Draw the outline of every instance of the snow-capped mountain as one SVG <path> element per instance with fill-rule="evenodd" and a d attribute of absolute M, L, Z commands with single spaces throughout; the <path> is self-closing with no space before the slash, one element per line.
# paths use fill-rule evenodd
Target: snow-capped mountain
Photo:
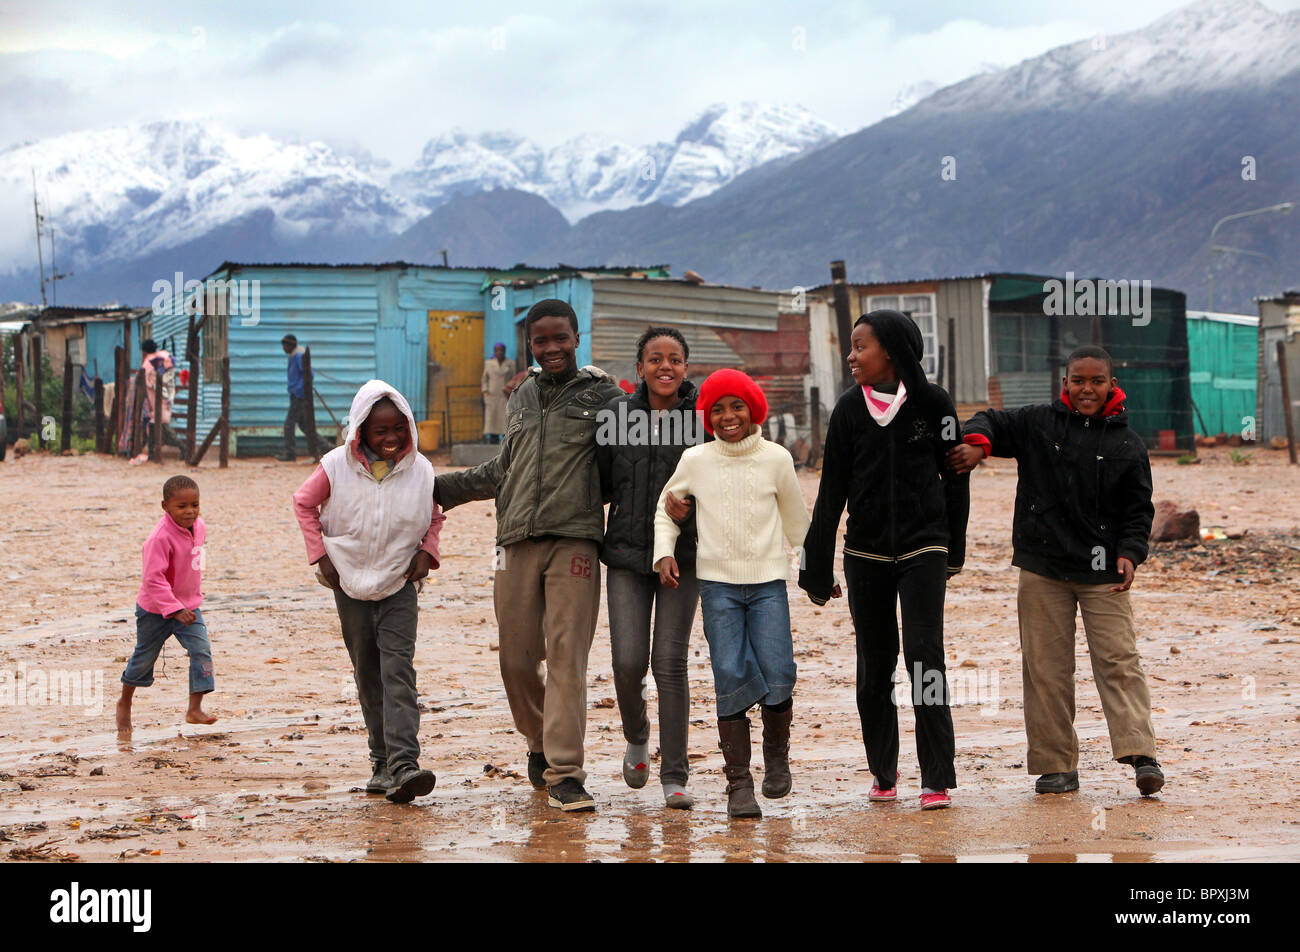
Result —
<path fill-rule="evenodd" d="M 1300 215 L 1259 215 L 1228 224 L 1232 244 L 1260 256 L 1211 256 L 1207 239 L 1215 222 L 1229 214 L 1295 200 L 1300 192 L 1300 127 L 1294 122 L 1300 97 L 1300 10 L 1281 15 L 1252 0 L 1201 0 L 1134 32 L 1062 46 L 1016 66 L 940 89 L 905 111 L 789 161 L 774 163 L 681 207 L 650 206 L 588 217 L 545 244 L 525 250 L 525 260 L 590 262 L 669 261 L 723 283 L 772 287 L 808 286 L 826 281 L 826 261 L 844 259 L 854 280 L 888 281 L 994 271 L 1139 277 L 1186 293 L 1188 307 L 1206 307 L 1209 270 L 1214 269 L 1216 307 L 1251 314 L 1255 296 L 1275 293 L 1300 281 Z M 956 157 L 956 178 L 943 177 L 939 157 Z"/>
<path fill-rule="evenodd" d="M 415 167 L 384 179 L 385 168 L 361 147 L 337 148 L 318 142 L 296 145 L 264 135 L 243 135 L 219 123 L 192 120 L 159 122 L 61 136 L 0 150 L 0 205 L 9 217 L 30 217 L 33 169 L 43 213 L 54 228 L 59 270 L 74 273 L 60 294 L 99 293 L 112 272 L 131 273 L 131 287 L 175 257 L 190 268 L 208 269 L 226 257 L 245 260 L 365 260 L 452 197 L 511 187 L 543 197 L 571 217 L 655 201 L 676 205 L 711 192 L 740 174 L 771 159 L 796 154 L 835 138 L 836 131 L 801 108 L 745 104 L 735 107 L 713 106 L 686 126 L 673 142 L 637 148 L 585 134 L 548 151 L 509 132 L 472 135 L 457 130 L 431 139 Z M 30 297 L 35 273 L 34 230 L 23 227 L 0 239 L 0 283 Z M 105 278 L 85 284 L 88 272 Z"/>
<path fill-rule="evenodd" d="M 274 214 L 274 235 L 290 245 L 317 236 L 387 236 L 417 220 L 424 213 L 358 169 L 352 157 L 340 157 L 324 144 L 291 145 L 263 135 L 244 137 L 214 123 L 174 120 L 63 136 L 0 151 L 0 190 L 30 199 L 33 169 L 43 212 L 56 229 L 56 247 L 62 263 L 77 267 L 92 259 L 97 265 L 136 259 L 202 238 L 218 226 L 267 210 Z"/>
<path fill-rule="evenodd" d="M 1236 89 L 1257 89 L 1270 85 L 1300 68 L 1300 9 L 1281 15 L 1253 0 L 1202 0 L 1172 12 L 1141 29 L 1114 36 L 1101 35 L 1058 48 L 1006 70 L 979 75 L 939 91 L 921 102 L 920 109 L 965 112 L 973 108 L 1012 110 L 1051 108 L 1084 108 L 1100 100 L 1123 99 L 1133 103 Z"/>
<path fill-rule="evenodd" d="M 736 106 L 712 105 L 693 120 L 671 141 L 636 147 L 588 133 L 546 150 L 512 133 L 494 132 L 473 135 L 458 130 L 430 139 L 414 169 L 393 175 L 392 188 L 413 202 L 433 209 L 453 196 L 499 188 L 512 188 L 541 195 L 572 220 L 598 210 L 619 209 L 655 201 L 675 207 L 710 193 L 746 171 L 771 160 L 797 154 L 837 138 L 840 132 L 799 106 L 744 103 Z"/>

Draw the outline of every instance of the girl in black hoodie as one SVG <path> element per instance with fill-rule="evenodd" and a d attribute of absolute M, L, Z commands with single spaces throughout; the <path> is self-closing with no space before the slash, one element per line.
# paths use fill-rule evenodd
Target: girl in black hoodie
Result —
<path fill-rule="evenodd" d="M 903 655 L 911 683 L 922 784 L 921 803 L 923 810 L 950 806 L 949 789 L 955 786 L 954 745 L 943 645 L 943 607 L 947 580 L 963 567 L 970 478 L 947 470 L 945 455 L 961 438 L 955 408 L 947 392 L 927 380 L 921 365 L 923 341 L 915 322 L 899 311 L 877 310 L 861 316 L 854 328 L 848 362 L 856 385 L 840 397 L 829 420 L 818 496 L 805 542 L 799 584 L 817 605 L 842 594 L 833 577 L 835 537 L 846 501 L 849 513 L 844 548 L 844 571 L 857 648 L 857 700 L 869 766 L 875 780 L 869 796 L 872 801 L 895 801 L 899 740 L 893 678 L 900 646 L 895 604 L 901 604 Z"/>

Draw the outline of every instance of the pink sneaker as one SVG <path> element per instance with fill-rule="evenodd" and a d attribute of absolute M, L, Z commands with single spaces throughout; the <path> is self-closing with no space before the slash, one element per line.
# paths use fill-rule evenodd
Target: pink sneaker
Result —
<path fill-rule="evenodd" d="M 937 792 L 920 795 L 921 809 L 924 810 L 939 809 L 951 807 L 952 801 L 946 790 Z"/>
<path fill-rule="evenodd" d="M 869 795 L 870 802 L 894 802 L 897 798 L 897 792 L 895 787 L 885 789 L 881 789 L 878 784 L 873 782 Z"/>

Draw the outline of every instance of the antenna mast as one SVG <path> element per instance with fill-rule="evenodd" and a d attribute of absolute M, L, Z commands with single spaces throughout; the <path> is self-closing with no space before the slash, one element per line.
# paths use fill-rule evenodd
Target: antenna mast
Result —
<path fill-rule="evenodd" d="M 32 170 L 33 190 L 33 198 L 38 256 L 38 263 L 40 274 L 40 283 L 42 307 L 46 306 L 46 283 L 43 266 L 43 252 L 41 242 L 41 228 L 43 220 L 39 208 L 37 193 L 35 171 L 34 166 Z"/>

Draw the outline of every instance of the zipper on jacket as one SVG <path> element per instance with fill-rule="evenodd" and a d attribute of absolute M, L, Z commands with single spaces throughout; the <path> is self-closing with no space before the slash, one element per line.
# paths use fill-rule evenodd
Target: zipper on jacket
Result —
<path fill-rule="evenodd" d="M 894 439 L 889 427 L 885 427 L 889 441 L 889 483 L 890 517 L 889 521 L 890 529 L 890 547 L 893 551 L 891 554 L 893 561 L 897 561 L 896 521 L 895 510 L 895 466 Z"/>
<path fill-rule="evenodd" d="M 535 530 L 536 515 L 541 505 L 542 474 L 544 467 L 545 437 L 546 419 L 550 411 L 559 401 L 565 390 L 579 379 L 576 375 L 573 379 L 565 383 L 557 390 L 550 401 L 542 406 L 540 412 L 540 422 L 536 485 L 535 490 L 535 503 L 530 514 L 527 536 L 531 538 Z M 539 397 L 541 396 L 539 382 Z M 539 399 L 539 404 L 544 402 Z"/>

